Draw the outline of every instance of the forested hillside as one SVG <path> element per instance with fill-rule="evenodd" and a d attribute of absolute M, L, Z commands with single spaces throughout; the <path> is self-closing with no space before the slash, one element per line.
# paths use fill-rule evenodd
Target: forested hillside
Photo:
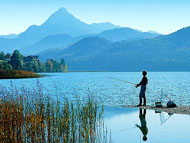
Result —
<path fill-rule="evenodd" d="M 53 58 L 59 59 L 64 58 L 69 65 L 70 69 L 75 70 L 95 70 L 118 71 L 140 71 L 144 69 L 151 71 L 190 71 L 190 38 L 189 40 L 190 34 L 190 27 L 187 27 L 168 35 L 145 39 L 142 40 L 115 42 L 114 43 L 98 37 L 86 38 L 74 44 L 66 49 L 52 50 L 51 51 L 55 57 Z M 40 57 L 45 61 L 45 55 Z M 45 51 L 46 55 L 48 55 L 48 51 Z M 40 55 L 44 55 L 41 52 Z"/>

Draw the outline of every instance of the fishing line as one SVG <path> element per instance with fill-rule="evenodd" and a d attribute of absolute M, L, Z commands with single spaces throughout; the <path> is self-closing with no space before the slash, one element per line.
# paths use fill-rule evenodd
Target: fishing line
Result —
<path fill-rule="evenodd" d="M 126 83 L 134 85 L 137 85 L 131 82 L 119 79 L 111 77 L 106 77 L 112 79 Z"/>
<path fill-rule="evenodd" d="M 119 79 L 111 77 L 106 77 L 108 78 L 119 81 L 129 84 L 134 85 L 138 85 L 131 82 Z M 164 96 L 170 100 L 172 102 L 171 98 L 169 98 L 167 94 L 165 94 L 161 89 L 160 101 L 164 100 L 163 99 L 163 95 Z M 147 90 L 147 92 L 151 93 L 151 92 Z M 153 99 L 154 101 L 155 103 L 155 99 Z"/>

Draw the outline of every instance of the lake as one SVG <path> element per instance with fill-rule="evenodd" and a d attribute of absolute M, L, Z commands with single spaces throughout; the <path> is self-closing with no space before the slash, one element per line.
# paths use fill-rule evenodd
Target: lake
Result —
<path fill-rule="evenodd" d="M 104 103 L 105 106 L 117 106 L 134 105 L 138 104 L 138 96 L 140 88 L 135 88 L 134 85 L 128 84 L 121 81 L 120 80 L 128 81 L 134 83 L 139 83 L 142 77 L 141 72 L 71 72 L 67 73 L 48 73 L 46 77 L 41 77 L 43 78 L 38 79 L 44 90 L 46 92 L 54 99 L 58 99 L 61 101 L 66 97 L 72 101 L 76 95 L 84 99 L 89 95 L 93 95 L 99 102 Z M 190 72 L 149 72 L 148 75 L 149 83 L 147 87 L 147 105 L 153 105 L 155 101 L 160 101 L 161 93 L 162 90 L 173 100 L 179 105 L 190 105 Z M 19 87 L 22 85 L 24 85 L 30 88 L 36 87 L 37 83 L 37 79 L 13 79 L 11 80 L 1 80 L 0 85 L 10 87 L 10 81 L 15 85 Z M 166 98 L 163 99 L 165 103 L 169 100 Z"/>
<path fill-rule="evenodd" d="M 143 142 L 143 134 L 146 134 L 147 142 L 159 142 L 170 143 L 175 141 L 175 143 L 188 142 L 190 141 L 190 129 L 187 125 L 190 121 L 190 115 L 180 115 L 164 113 L 156 113 L 152 110 L 146 110 L 146 115 L 143 109 L 141 113 L 138 108 L 123 108 L 120 106 L 133 105 L 138 104 L 138 96 L 140 88 L 135 88 L 134 85 L 123 82 L 122 80 L 138 84 L 142 77 L 140 72 L 71 72 L 67 73 L 46 73 L 47 76 L 37 79 L 23 79 L 1 80 L 0 85 L 11 89 L 11 84 L 21 89 L 23 85 L 31 89 L 36 88 L 38 81 L 43 88 L 44 92 L 48 94 L 53 100 L 57 100 L 64 101 L 64 96 L 70 100 L 75 100 L 75 96 L 81 97 L 81 100 L 86 100 L 88 96 L 92 96 L 101 103 L 105 104 L 104 120 L 109 134 L 111 132 L 112 141 L 116 143 L 123 143 L 128 142 L 130 143 Z M 160 101 L 161 91 L 165 92 L 172 99 L 179 105 L 190 105 L 190 72 L 149 72 L 148 75 L 149 83 L 147 87 L 147 105 L 153 105 L 155 101 Z M 169 100 L 164 97 L 164 104 Z"/>

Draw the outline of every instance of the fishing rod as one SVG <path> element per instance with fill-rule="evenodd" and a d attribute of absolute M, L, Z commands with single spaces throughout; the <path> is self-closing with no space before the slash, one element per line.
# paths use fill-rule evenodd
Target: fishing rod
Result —
<path fill-rule="evenodd" d="M 162 91 L 161 90 L 161 94 L 168 98 L 171 102 L 174 102 L 170 99 L 172 98 L 169 98 L 167 94 L 166 94 Z"/>
<path fill-rule="evenodd" d="M 107 77 L 118 81 L 119 81 L 130 84 L 134 85 L 138 85 L 131 82 L 127 81 L 126 81 L 119 79 L 111 77 Z"/>

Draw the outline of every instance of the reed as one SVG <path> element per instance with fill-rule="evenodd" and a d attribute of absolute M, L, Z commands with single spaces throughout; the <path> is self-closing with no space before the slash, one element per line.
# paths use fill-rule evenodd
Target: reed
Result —
<path fill-rule="evenodd" d="M 43 75 L 40 75 L 36 73 L 29 71 L 15 70 L 0 70 L 0 79 L 10 79 L 25 78 L 38 78 L 42 76 Z"/>
<path fill-rule="evenodd" d="M 50 143 L 54 142 L 75 143 L 105 143 L 109 141 L 108 136 L 104 126 L 103 115 L 103 106 L 98 106 L 97 102 L 89 96 L 87 102 L 82 102 L 79 100 L 73 101 L 69 101 L 65 98 L 63 102 L 50 100 L 50 97 L 45 94 L 44 93 L 42 88 L 38 81 L 37 88 L 32 90 L 28 89 L 24 86 L 20 89 L 19 89 L 11 84 L 10 88 L 0 87 L 0 92 L 1 96 L 0 101 L 0 140 L 4 143 L 8 142 L 15 143 L 30 142 L 34 143 L 35 142 Z"/>

